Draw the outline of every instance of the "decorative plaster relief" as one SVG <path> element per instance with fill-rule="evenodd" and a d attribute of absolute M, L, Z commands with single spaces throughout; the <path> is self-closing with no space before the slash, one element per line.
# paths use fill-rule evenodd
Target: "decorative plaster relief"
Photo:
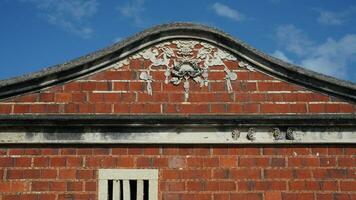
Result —
<path fill-rule="evenodd" d="M 234 129 L 231 134 L 233 140 L 238 140 L 238 139 L 240 136 L 240 130 L 238 129 Z"/>
<path fill-rule="evenodd" d="M 283 135 L 279 128 L 273 128 L 272 132 L 275 139 L 276 140 L 282 140 L 283 139 Z"/>
<path fill-rule="evenodd" d="M 209 67 L 216 66 L 221 66 L 226 74 L 225 79 L 228 92 L 231 93 L 233 90 L 231 82 L 237 80 L 237 74 L 233 72 L 226 66 L 225 61 L 237 61 L 236 57 L 226 51 L 205 42 L 193 40 L 174 40 L 166 42 L 160 43 L 146 49 L 116 64 L 115 68 L 120 68 L 125 65 L 129 65 L 129 60 L 134 59 L 142 59 L 149 60 L 151 63 L 144 72 L 140 73 L 140 79 L 146 82 L 146 90 L 149 95 L 153 95 L 151 83 L 155 81 L 150 74 L 154 69 L 152 68 L 162 66 L 166 68 L 164 73 L 165 79 L 164 84 L 172 84 L 177 86 L 182 84 L 184 89 L 184 98 L 187 102 L 189 98 L 190 80 L 191 80 L 202 87 L 208 86 L 209 74 Z M 235 68 L 244 68 L 254 72 L 254 70 L 251 65 L 241 60 Z"/>

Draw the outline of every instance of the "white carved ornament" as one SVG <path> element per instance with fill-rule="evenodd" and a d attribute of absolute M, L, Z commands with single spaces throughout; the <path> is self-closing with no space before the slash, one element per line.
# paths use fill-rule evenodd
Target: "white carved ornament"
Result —
<path fill-rule="evenodd" d="M 205 42 L 192 40 L 175 40 L 167 42 L 161 43 L 148 48 L 132 56 L 117 63 L 115 68 L 120 68 L 125 65 L 129 65 L 129 60 L 134 59 L 143 59 L 150 60 L 151 63 L 144 72 L 140 73 L 140 79 L 145 81 L 147 84 L 147 91 L 149 95 L 152 95 L 152 88 L 151 84 L 154 80 L 150 74 L 153 70 L 152 67 L 165 66 L 165 84 L 170 84 L 179 85 L 183 82 L 185 101 L 188 101 L 189 96 L 190 80 L 191 79 L 202 87 L 208 86 L 209 71 L 209 67 L 214 66 L 222 66 L 226 74 L 225 79 L 227 89 L 230 94 L 233 90 L 231 82 L 238 79 L 237 74 L 231 71 L 226 65 L 224 61 L 237 61 L 236 57 L 224 50 L 218 48 Z M 236 68 L 244 68 L 254 72 L 254 70 L 250 64 L 240 61 L 236 67 Z"/>

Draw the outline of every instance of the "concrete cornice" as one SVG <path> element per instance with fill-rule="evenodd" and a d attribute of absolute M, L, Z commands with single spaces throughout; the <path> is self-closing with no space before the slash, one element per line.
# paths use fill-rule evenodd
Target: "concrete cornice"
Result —
<path fill-rule="evenodd" d="M 50 67 L 38 72 L 6 80 L 0 81 L 0 99 L 3 99 L 22 94 L 35 91 L 85 76 L 101 70 L 113 63 L 126 57 L 146 47 L 159 42 L 172 39 L 187 38 L 196 39 L 212 43 L 230 52 L 240 58 L 252 64 L 258 70 L 270 75 L 289 82 L 303 86 L 312 90 L 343 99 L 355 103 L 356 101 L 356 84 L 324 75 L 293 65 L 272 57 L 259 51 L 223 32 L 216 29 L 201 25 L 189 23 L 172 23 L 158 26 L 148 29 L 127 39 L 112 46 L 62 64 Z"/>

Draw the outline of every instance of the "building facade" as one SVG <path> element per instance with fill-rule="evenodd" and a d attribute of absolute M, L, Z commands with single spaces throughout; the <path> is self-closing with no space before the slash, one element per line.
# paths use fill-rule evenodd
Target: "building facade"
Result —
<path fill-rule="evenodd" d="M 356 199 L 356 85 L 300 68 L 271 57 L 218 30 L 195 24 L 177 23 L 154 27 L 110 47 L 72 61 L 28 75 L 0 82 L 0 200 L 40 200 L 89 199 L 112 200 L 145 199 L 186 200 L 190 199 L 203 200 L 256 199 L 260 200 L 281 199 Z"/>

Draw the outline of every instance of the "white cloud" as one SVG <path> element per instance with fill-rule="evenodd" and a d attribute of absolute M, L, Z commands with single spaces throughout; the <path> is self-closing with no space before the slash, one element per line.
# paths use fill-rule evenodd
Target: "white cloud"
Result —
<path fill-rule="evenodd" d="M 351 7 L 347 9 L 348 10 L 338 12 L 322 10 L 319 10 L 319 15 L 318 19 L 317 19 L 320 24 L 327 25 L 342 25 L 350 18 L 352 14 L 356 12 L 356 7 Z"/>
<path fill-rule="evenodd" d="M 44 17 L 49 23 L 60 27 L 65 30 L 76 34 L 84 38 L 88 38 L 92 36 L 93 30 L 88 24 L 88 19 L 96 14 L 97 10 L 98 4 L 97 0 L 19 0 L 22 2 L 26 2 L 34 4 L 40 12 L 40 16 Z"/>
<path fill-rule="evenodd" d="M 311 42 L 309 38 L 302 33 L 302 31 L 296 28 L 292 25 L 288 25 L 286 26 L 282 26 L 277 28 L 276 36 L 279 41 L 285 50 L 295 54 L 300 60 L 299 64 L 305 67 L 315 71 L 336 77 L 341 78 L 345 78 L 350 75 L 348 73 L 348 65 L 356 60 L 356 35 L 354 34 L 346 35 L 338 40 L 331 38 L 327 39 L 324 43 L 318 44 Z M 287 36 L 279 34 L 280 30 L 289 30 L 289 33 L 286 32 Z"/>
<path fill-rule="evenodd" d="M 347 77 L 347 65 L 353 61 L 355 61 L 356 51 L 356 35 L 347 35 L 338 40 L 335 40 L 331 38 L 327 39 L 325 43 L 315 46 L 315 48 L 311 55 L 303 59 L 301 62 L 302 65 L 310 69 L 338 77 L 343 78 Z"/>
<path fill-rule="evenodd" d="M 303 55 L 307 53 L 312 47 L 312 43 L 308 38 L 307 36 L 303 34 L 301 30 L 297 29 L 294 25 L 285 25 L 277 27 L 276 35 L 278 40 L 278 43 L 282 44 L 287 50 L 298 55 Z"/>
<path fill-rule="evenodd" d="M 320 11 L 320 14 L 317 20 L 318 20 L 319 23 L 326 25 L 342 25 L 344 23 L 345 19 L 346 16 L 342 13 L 339 13 L 327 11 Z"/>
<path fill-rule="evenodd" d="M 286 56 L 282 51 L 278 50 L 276 50 L 276 51 L 271 54 L 271 55 L 284 61 L 289 63 L 293 63 L 293 61 Z"/>
<path fill-rule="evenodd" d="M 244 15 L 243 15 L 236 10 L 231 8 L 226 5 L 219 3 L 214 3 L 212 7 L 213 9 L 217 15 L 231 19 L 235 21 L 241 21 L 245 19 Z"/>
<path fill-rule="evenodd" d="M 117 9 L 123 17 L 131 18 L 135 24 L 135 25 L 139 26 L 143 26 L 144 22 L 144 21 L 141 15 L 142 15 L 142 13 L 145 9 L 144 5 L 145 1 L 146 0 L 135 0 L 122 6 L 117 7 Z"/>

